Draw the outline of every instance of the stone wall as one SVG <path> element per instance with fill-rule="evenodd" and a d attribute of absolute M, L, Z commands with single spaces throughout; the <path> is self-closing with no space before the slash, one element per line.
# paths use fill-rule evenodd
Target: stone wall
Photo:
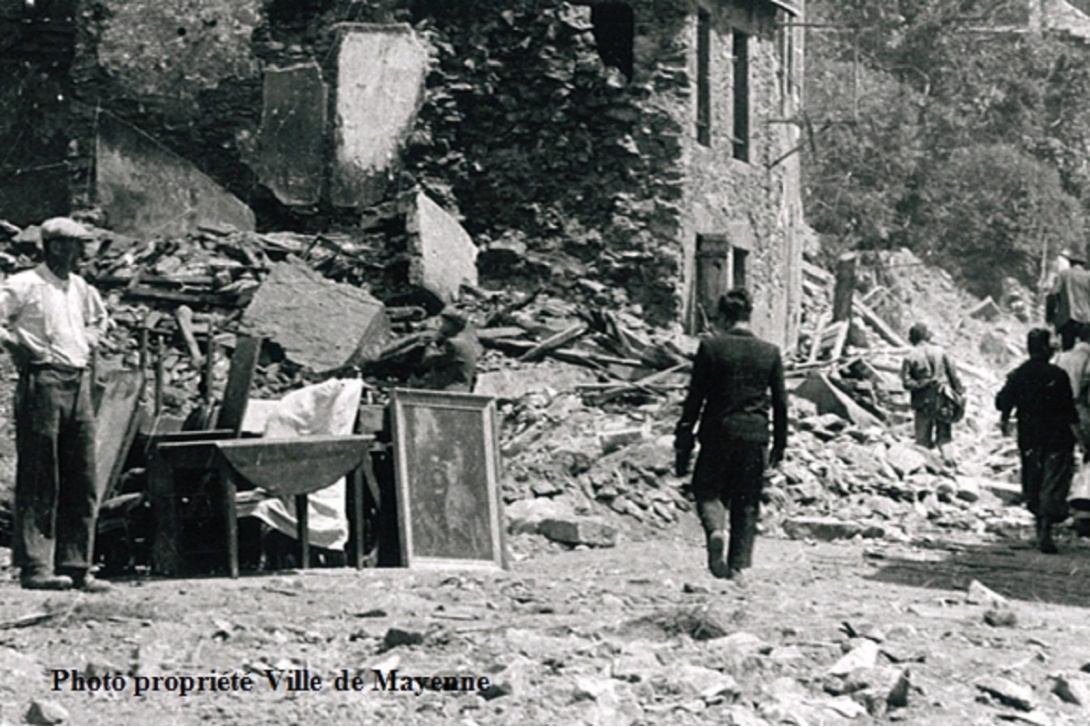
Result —
<path fill-rule="evenodd" d="M 688 84 L 674 40 L 685 24 L 688 3 L 648 0 L 634 5 L 636 23 L 633 79 L 603 64 L 597 49 L 589 6 L 550 2 L 509 2 L 506 9 L 468 4 L 460 15 L 448 9 L 426 28 L 437 56 L 421 120 L 409 151 L 409 167 L 437 199 L 461 211 L 466 225 L 484 251 L 482 272 L 488 274 L 489 250 L 519 250 L 518 260 L 495 271 L 494 278 L 537 277 L 558 285 L 586 280 L 613 285 L 608 303 L 627 303 L 658 323 L 674 320 L 680 311 L 677 296 L 681 257 L 677 234 L 683 186 L 681 137 L 686 129 L 661 99 Z"/>
<path fill-rule="evenodd" d="M 97 125 L 104 114 L 124 120 L 189 162 L 255 211 L 258 228 L 310 231 L 357 226 L 368 210 L 338 205 L 328 180 L 337 158 L 337 134 L 306 137 L 307 158 L 273 168 L 261 145 L 282 143 L 271 132 L 277 122 L 264 97 L 266 75 L 281 72 L 285 110 L 307 95 L 298 83 L 326 84 L 312 98 L 328 98 L 327 114 L 299 121 L 305 129 L 337 120 L 338 29 L 349 23 L 409 22 L 430 57 L 425 93 L 402 154 L 377 193 L 358 198 L 394 200 L 417 185 L 461 221 L 482 253 L 478 260 L 484 284 L 551 284 L 592 304 L 623 307 L 656 323 L 693 322 L 694 247 L 698 235 L 726 235 L 731 244 L 749 246 L 747 283 L 757 296 L 760 332 L 786 344 L 793 338 L 799 286 L 797 231 L 801 224 L 796 147 L 795 104 L 784 100 L 782 36 L 774 23 L 786 15 L 764 0 L 701 0 L 713 20 L 711 145 L 696 143 L 696 3 L 686 0 L 630 0 L 579 4 L 549 0 L 464 0 L 456 4 L 434 0 L 182 0 L 165 4 L 142 0 L 82 0 L 73 70 L 77 121 L 70 134 L 78 163 L 72 185 L 74 204 L 89 204 Z M 731 27 L 742 25 L 751 31 L 751 158 L 743 163 L 731 155 Z M 319 170 L 327 182 L 301 183 Z"/>
<path fill-rule="evenodd" d="M 0 216 L 20 225 L 35 223 L 44 218 L 68 211 L 70 178 L 69 163 L 71 155 L 69 130 L 72 98 L 69 69 L 74 47 L 73 14 L 65 2 L 54 3 L 49 15 L 38 12 L 18 0 L 0 0 L 0 34 L 3 38 L 0 56 L 0 162 Z"/>
<path fill-rule="evenodd" d="M 793 343 L 797 335 L 801 305 L 802 222 L 798 113 L 801 71 L 801 47 L 789 44 L 785 33 L 794 33 L 793 42 L 802 37 L 800 31 L 778 28 L 787 18 L 780 12 L 778 16 L 770 5 L 727 4 L 708 5 L 711 22 L 712 112 L 710 145 L 698 143 L 691 132 L 685 138 L 690 183 L 687 187 L 681 230 L 686 262 L 682 294 L 689 305 L 689 323 L 695 323 L 693 282 L 696 274 L 695 249 L 698 235 L 722 235 L 730 245 L 746 251 L 745 280 L 755 302 L 753 325 L 759 334 L 785 346 Z M 750 133 L 747 160 L 735 158 L 733 140 L 733 44 L 735 28 L 748 35 Z M 696 77 L 695 49 L 689 55 L 689 72 Z M 688 38 L 696 37 L 695 18 Z"/>
<path fill-rule="evenodd" d="M 582 276 L 618 286 L 635 308 L 656 322 L 683 320 L 692 326 L 695 240 L 699 234 L 724 234 L 749 248 L 747 283 L 757 298 L 759 332 L 785 345 L 796 337 L 801 279 L 801 208 L 798 154 L 787 154 L 799 144 L 798 127 L 785 121 L 797 115 L 799 87 L 785 82 L 784 39 L 774 23 L 787 17 L 768 3 L 708 3 L 714 26 L 712 56 L 713 139 L 708 148 L 696 142 L 696 13 L 688 1 L 629 0 L 634 20 L 631 75 L 603 64 L 590 6 L 558 3 L 508 3 L 524 10 L 469 8 L 465 15 L 438 17 L 430 31 L 437 58 L 414 146 L 410 150 L 410 167 L 438 198 L 459 209 L 483 250 L 486 267 L 492 250 L 504 252 L 496 278 L 511 279 L 515 260 L 554 281 Z M 731 23 L 751 31 L 751 156 L 747 163 L 733 159 L 731 141 Z M 801 78 L 801 47 L 794 45 L 792 78 Z"/>

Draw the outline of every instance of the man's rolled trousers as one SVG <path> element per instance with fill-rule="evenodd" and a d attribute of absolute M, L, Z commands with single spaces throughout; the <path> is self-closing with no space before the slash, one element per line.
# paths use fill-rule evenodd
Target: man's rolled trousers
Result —
<path fill-rule="evenodd" d="M 709 568 L 716 577 L 734 578 L 751 565 L 765 468 L 769 461 L 769 409 L 773 414 L 771 464 L 776 465 L 784 455 L 787 434 L 786 401 L 782 361 L 778 347 L 757 338 L 747 326 L 752 308 L 747 292 L 734 289 L 720 300 L 720 315 L 725 332 L 702 341 L 694 361 L 690 387 L 676 431 L 677 475 L 684 475 L 693 449 L 693 429 L 699 417 L 700 452 L 693 477 L 693 491 L 707 542 Z M 730 511 L 730 539 L 725 561 L 723 555 L 726 511 Z"/>
<path fill-rule="evenodd" d="M 107 324 L 106 311 L 98 292 L 74 272 L 89 235 L 83 227 L 64 217 L 45 221 L 41 228 L 45 263 L 12 276 L 0 284 L 0 341 L 11 354 L 19 373 L 15 399 L 17 463 L 14 509 L 13 555 L 24 588 L 59 590 L 76 586 L 93 592 L 106 589 L 90 573 L 97 500 L 94 479 L 94 425 L 89 367 L 92 352 Z"/>

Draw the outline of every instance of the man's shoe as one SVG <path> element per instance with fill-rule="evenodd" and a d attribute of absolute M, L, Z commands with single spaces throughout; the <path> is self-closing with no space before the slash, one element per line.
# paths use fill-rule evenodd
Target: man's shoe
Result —
<path fill-rule="evenodd" d="M 97 579 L 94 575 L 88 573 L 82 576 L 78 576 L 73 579 L 74 587 L 86 593 L 104 593 L 111 590 L 111 586 L 108 582 Z"/>
<path fill-rule="evenodd" d="M 73 588 L 73 580 L 69 577 L 64 575 L 41 574 L 29 576 L 21 577 L 20 581 L 22 589 L 35 590 L 63 591 Z"/>
<path fill-rule="evenodd" d="M 708 538 L 707 548 L 708 554 L 708 566 L 713 575 L 718 578 L 728 578 L 730 574 L 730 570 L 724 558 L 724 554 L 726 546 L 726 537 L 722 531 L 714 531 Z"/>
<path fill-rule="evenodd" d="M 738 586 L 745 586 L 749 578 L 744 573 L 744 569 L 740 568 L 729 568 L 729 574 L 725 577 Z"/>
<path fill-rule="evenodd" d="M 1058 553 L 1058 549 L 1053 540 L 1051 522 L 1043 518 L 1037 518 L 1036 524 L 1037 544 L 1037 548 L 1041 553 L 1050 554 L 1054 554 Z"/>

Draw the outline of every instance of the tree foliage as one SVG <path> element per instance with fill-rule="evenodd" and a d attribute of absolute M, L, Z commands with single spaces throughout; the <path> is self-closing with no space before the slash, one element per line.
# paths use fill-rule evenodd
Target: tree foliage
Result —
<path fill-rule="evenodd" d="M 1083 226 L 1090 202 L 1090 172 L 1085 161 L 1090 144 L 1090 49 L 1055 34 L 1026 33 L 1025 3 L 979 0 L 811 0 L 809 21 L 828 24 L 811 31 L 807 40 L 807 116 L 814 140 L 806 164 L 805 196 L 808 218 L 833 252 L 848 248 L 886 248 L 904 246 L 945 266 L 978 293 L 996 293 L 1003 277 L 1011 275 L 1030 285 L 1037 283 L 1042 258 L 1059 245 L 1084 245 Z"/>

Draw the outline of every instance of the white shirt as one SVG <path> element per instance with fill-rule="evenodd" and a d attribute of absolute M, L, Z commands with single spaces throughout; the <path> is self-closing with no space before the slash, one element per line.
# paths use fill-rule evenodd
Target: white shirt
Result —
<path fill-rule="evenodd" d="M 1090 363 L 1090 343 L 1078 341 L 1073 348 L 1060 354 L 1055 363 L 1066 371 L 1071 381 L 1073 395 L 1077 405 L 1084 400 L 1085 394 L 1083 390 L 1090 373 L 1087 368 Z"/>
<path fill-rule="evenodd" d="M 107 311 L 99 293 L 81 277 L 73 273 L 65 281 L 58 277 L 43 263 L 33 269 L 17 273 L 0 284 L 0 336 L 23 346 L 30 354 L 32 363 L 60 364 L 80 368 L 87 367 L 93 349 L 106 329 L 108 321 Z"/>

